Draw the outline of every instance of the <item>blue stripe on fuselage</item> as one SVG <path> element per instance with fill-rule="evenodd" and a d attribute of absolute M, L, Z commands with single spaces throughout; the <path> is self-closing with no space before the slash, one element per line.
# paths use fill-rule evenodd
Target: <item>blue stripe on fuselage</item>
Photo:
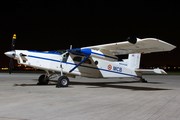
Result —
<path fill-rule="evenodd" d="M 57 60 L 46 58 L 40 57 L 29 55 L 27 56 L 29 57 L 36 58 L 46 60 L 57 62 L 61 62 L 58 60 Z"/>
<path fill-rule="evenodd" d="M 125 75 L 134 77 L 138 77 L 138 76 L 125 73 L 121 73 L 117 72 L 104 69 L 100 68 L 93 67 L 82 65 L 79 66 L 90 68 L 93 69 L 97 69 L 108 72 L 112 72 L 113 73 Z M 37 58 L 38 59 L 47 60 L 55 62 L 60 62 L 72 65 L 76 65 L 76 64 L 68 62 L 64 62 L 59 60 L 57 60 L 46 58 L 40 57 L 29 55 L 28 56 L 28 57 Z"/>
<path fill-rule="evenodd" d="M 61 55 L 60 53 L 47 52 L 35 51 L 26 50 L 29 52 L 40 53 L 46 54 L 50 54 Z"/>

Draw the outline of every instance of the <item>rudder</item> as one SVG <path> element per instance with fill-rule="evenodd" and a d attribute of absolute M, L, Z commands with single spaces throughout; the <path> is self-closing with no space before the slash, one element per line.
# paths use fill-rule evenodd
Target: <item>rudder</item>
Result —
<path fill-rule="evenodd" d="M 128 57 L 128 67 L 132 69 L 134 69 L 139 68 L 140 64 L 140 62 L 141 54 L 139 53 L 135 53 L 133 54 L 129 54 Z"/>

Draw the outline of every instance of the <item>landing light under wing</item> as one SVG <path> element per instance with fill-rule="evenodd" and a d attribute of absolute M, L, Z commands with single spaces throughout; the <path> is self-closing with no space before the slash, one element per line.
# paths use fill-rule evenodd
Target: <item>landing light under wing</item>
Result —
<path fill-rule="evenodd" d="M 85 47 L 82 48 L 87 48 L 97 50 L 107 50 L 114 54 L 115 55 L 125 54 L 138 53 L 144 53 L 159 52 L 170 51 L 175 48 L 177 47 L 173 45 L 158 39 L 154 38 L 145 38 L 143 39 L 137 39 L 137 42 L 134 44 L 131 43 L 127 41 L 114 43 L 100 45 Z"/>

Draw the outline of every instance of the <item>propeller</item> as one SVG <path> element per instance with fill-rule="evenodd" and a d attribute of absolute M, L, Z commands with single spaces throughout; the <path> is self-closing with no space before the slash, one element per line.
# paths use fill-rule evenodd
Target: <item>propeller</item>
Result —
<path fill-rule="evenodd" d="M 9 70 L 9 74 L 13 73 L 12 72 L 13 66 L 13 58 L 10 59 Z"/>
<path fill-rule="evenodd" d="M 12 73 L 13 65 L 13 60 L 15 57 L 15 46 L 16 38 L 16 34 L 14 34 L 12 38 L 12 47 L 11 45 L 12 51 L 6 52 L 5 51 L 5 56 L 6 54 L 9 58 L 10 57 L 9 71 L 9 75 L 10 74 Z"/>
<path fill-rule="evenodd" d="M 14 52 L 15 48 L 16 36 L 16 34 L 14 34 L 12 38 L 12 49 Z"/>

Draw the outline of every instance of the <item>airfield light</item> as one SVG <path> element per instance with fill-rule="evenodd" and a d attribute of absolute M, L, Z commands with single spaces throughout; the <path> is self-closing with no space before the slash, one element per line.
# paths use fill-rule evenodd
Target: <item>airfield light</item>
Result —
<path fill-rule="evenodd" d="M 0 68 L 3 70 L 8 70 L 8 68 Z"/>
<path fill-rule="evenodd" d="M 32 70 L 32 68 L 23 68 L 26 70 Z"/>

